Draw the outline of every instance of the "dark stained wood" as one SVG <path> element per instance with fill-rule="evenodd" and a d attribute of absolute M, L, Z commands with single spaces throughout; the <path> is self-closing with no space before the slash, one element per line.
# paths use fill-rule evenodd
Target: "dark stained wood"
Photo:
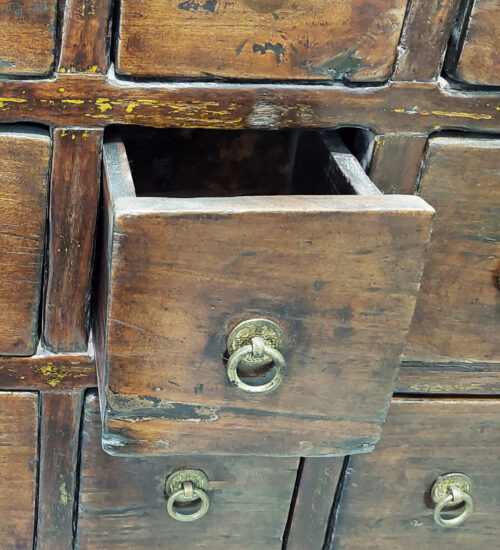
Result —
<path fill-rule="evenodd" d="M 47 256 L 48 262 L 44 310 L 44 346 L 51 351 L 60 352 L 75 352 L 87 350 L 91 278 L 95 227 L 100 184 L 100 174 L 102 130 L 96 130 L 67 128 L 54 130 L 54 147 L 52 165 Z"/>
<path fill-rule="evenodd" d="M 420 181 L 419 194 L 437 208 L 431 243 L 426 259 L 424 275 L 405 355 L 408 360 L 449 362 L 457 361 L 500 362 L 500 316 L 499 312 L 500 290 L 499 282 L 500 264 L 499 246 L 500 236 L 499 214 L 500 210 L 500 139 L 475 137 L 436 137 L 429 142 Z"/>
<path fill-rule="evenodd" d="M 346 125 L 370 128 L 376 134 L 400 132 L 428 134 L 441 129 L 468 129 L 472 131 L 499 131 L 500 110 L 496 109 L 500 102 L 500 91 L 475 93 L 453 90 L 444 83 L 392 83 L 378 87 L 359 87 L 289 84 L 288 85 L 215 83 L 197 85 L 181 83 L 120 83 L 111 75 L 107 78 L 98 76 L 76 75 L 58 75 L 55 79 L 42 81 L 9 80 L 1 83 L 0 122 L 40 119 L 57 126 L 104 126 L 111 123 L 135 124 L 148 126 L 193 128 L 197 127 L 226 129 L 300 127 L 332 128 Z"/>
<path fill-rule="evenodd" d="M 298 458 L 283 459 L 256 457 L 173 456 L 152 458 L 118 458 L 107 455 L 101 448 L 101 424 L 97 397 L 91 394 L 87 399 L 83 429 L 81 470 L 76 547 L 80 550 L 100 548 L 127 550 L 162 548 L 176 549 L 183 548 L 234 550 L 281 550 L 282 540 L 297 474 Z M 166 510 L 165 481 L 170 472 L 185 467 L 191 467 L 203 470 L 209 478 L 208 496 L 211 504 L 207 515 L 191 524 L 183 524 L 169 517 Z"/>
<path fill-rule="evenodd" d="M 332 2 L 328 0 L 311 0 L 297 4 L 290 0 L 237 0 L 230 2 L 188 0 L 180 3 L 150 0 L 146 11 L 141 0 L 122 0 L 118 28 L 116 63 L 118 73 L 137 76 L 196 77 L 208 78 L 221 77 L 252 79 L 343 79 L 359 82 L 380 82 L 388 79 L 395 59 L 406 8 L 407 0 L 351 0 L 347 2 Z"/>
<path fill-rule="evenodd" d="M 453 550 L 459 547 L 469 549 L 495 548 L 498 544 L 498 516 L 500 512 L 498 458 L 500 454 L 500 400 L 423 400 L 397 399 L 392 404 L 382 438 L 374 452 L 368 455 L 351 458 L 344 485 L 331 550 L 358 550 L 366 547 L 372 550 L 400 550 L 412 548 Z M 428 492 L 439 475 L 450 472 L 464 472 L 473 480 L 472 496 L 474 501 L 474 513 L 461 527 L 446 529 L 435 524 Z"/>
<path fill-rule="evenodd" d="M 64 73 L 106 74 L 109 64 L 109 52 L 111 12 L 112 0 L 66 0 L 63 17 L 61 50 L 57 70 Z"/>
<path fill-rule="evenodd" d="M 48 177 L 51 144 L 48 132 L 24 126 L 16 127 L 0 126 L 0 319 L 0 355 L 30 355 L 35 352 L 38 341 L 38 326 L 39 306 L 42 282 L 42 267 L 45 235 Z"/>
<path fill-rule="evenodd" d="M 38 424 L 38 397 L 36 393 L 18 393 L 0 392 L 0 515 L 0 533 L 1 547 L 6 550 L 31 549 L 33 544 L 34 531 L 37 466 Z"/>
<path fill-rule="evenodd" d="M 343 462 L 342 458 L 306 458 L 304 462 L 301 474 L 300 483 L 295 502 L 288 537 L 286 550 L 321 550 L 324 543 L 335 492 L 342 472 Z"/>
<path fill-rule="evenodd" d="M 54 59 L 56 20 L 57 0 L 34 1 L 30 0 L 3 0 L 0 6 L 0 74 L 11 75 L 44 75 L 50 72 L 53 67 Z"/>
<path fill-rule="evenodd" d="M 471 363 L 467 364 L 445 363 L 435 363 L 427 364 L 403 362 L 398 377 L 395 391 L 399 393 L 438 394 L 496 395 L 500 395 L 500 365 L 488 363 Z"/>
<path fill-rule="evenodd" d="M 447 46 L 458 12 L 461 0 L 411 0 L 400 42 L 400 55 L 393 78 L 402 81 L 425 81 L 434 80 L 440 75 Z"/>
<path fill-rule="evenodd" d="M 468 6 L 472 8 L 464 10 L 463 17 L 454 34 L 454 39 L 450 49 L 450 54 L 447 60 L 448 73 L 457 79 L 471 84 L 482 85 L 500 86 L 500 64 L 498 52 L 500 48 L 500 5 L 498 0 L 470 0 Z"/>
<path fill-rule="evenodd" d="M 109 187 L 104 196 L 111 200 L 104 208 L 113 211 L 106 248 L 111 265 L 108 297 L 102 298 L 98 358 L 102 395 L 106 405 L 105 449 L 115 453 L 191 453 L 195 452 L 288 455 L 339 455 L 370 450 L 379 435 L 400 355 L 414 307 L 433 210 L 417 197 L 391 196 L 280 195 L 275 197 L 213 197 L 193 199 L 134 197 L 122 150 L 113 142 L 105 145 L 105 173 Z M 243 319 L 257 317 L 275 318 L 284 330 L 287 374 L 279 390 L 267 395 L 251 395 L 238 391 L 227 380 L 223 358 L 229 328 Z"/>
<path fill-rule="evenodd" d="M 72 548 L 73 538 L 73 510 L 75 499 L 80 418 L 82 410 L 82 393 L 43 393 L 41 408 L 41 439 L 38 510 L 37 549 L 64 550 Z"/>
<path fill-rule="evenodd" d="M 383 193 L 391 193 L 414 194 L 416 186 L 424 150 L 428 136 L 420 134 L 396 133 L 374 136 L 373 151 L 369 168 L 369 176 Z"/>
<path fill-rule="evenodd" d="M 29 357 L 0 357 L 0 388 L 11 389 L 34 389 L 42 391 L 49 391 L 60 392 L 88 388 L 97 386 L 95 367 L 94 359 L 84 354 L 53 354 L 42 353 Z"/>

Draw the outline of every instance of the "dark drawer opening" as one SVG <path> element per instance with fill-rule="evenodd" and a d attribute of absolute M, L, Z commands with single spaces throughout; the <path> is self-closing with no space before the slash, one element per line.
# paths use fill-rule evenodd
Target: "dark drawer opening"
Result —
<path fill-rule="evenodd" d="M 292 195 L 328 195 L 379 194 L 356 159 L 346 146 L 339 133 L 330 132 L 287 130 L 283 131 L 233 130 L 162 130 L 132 127 L 124 127 L 111 130 L 107 142 L 119 143 L 128 160 L 136 196 L 181 198 Z M 351 142 L 354 135 L 351 131 L 345 134 Z"/>

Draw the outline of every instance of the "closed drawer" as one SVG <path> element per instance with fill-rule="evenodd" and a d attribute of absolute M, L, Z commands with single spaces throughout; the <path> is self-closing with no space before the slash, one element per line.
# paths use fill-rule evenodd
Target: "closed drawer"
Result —
<path fill-rule="evenodd" d="M 447 61 L 447 69 L 449 74 L 458 80 L 472 84 L 496 86 L 500 86 L 500 62 L 498 58 L 498 51 L 500 47 L 500 4 L 498 0 L 472 0 L 463 3 L 464 9 L 458 26 L 455 31 Z"/>
<path fill-rule="evenodd" d="M 34 1 L 30 0 L 3 0 L 0 6 L 0 74 L 13 75 L 45 75 L 52 70 L 54 62 L 56 23 L 57 0 Z"/>
<path fill-rule="evenodd" d="M 374 452 L 369 455 L 351 458 L 337 514 L 332 550 L 357 550 L 361 548 L 376 550 L 417 548 L 426 549 L 442 548 L 451 550 L 460 547 L 466 549 L 492 548 L 498 546 L 500 502 L 500 474 L 498 470 L 498 459 L 500 455 L 500 400 L 487 400 L 397 399 L 392 404 L 382 438 Z M 461 525 L 451 528 L 438 525 L 433 518 L 436 506 L 432 498 L 432 490 L 439 477 L 451 473 L 467 474 L 473 482 L 469 493 L 474 511 Z M 464 504 L 455 504 L 455 511 L 444 505 L 438 517 L 447 520 L 459 517 L 465 510 Z M 440 498 L 436 501 L 439 506 L 444 499 Z"/>
<path fill-rule="evenodd" d="M 304 132 L 296 145 L 296 134 L 199 131 L 187 134 L 158 133 L 138 150 L 117 138 L 106 142 L 104 154 L 106 231 L 97 337 L 99 378 L 104 408 L 104 446 L 110 453 L 229 453 L 313 456 L 369 451 L 379 436 L 419 286 L 425 246 L 428 240 L 433 211 L 421 198 L 409 196 L 382 196 L 337 136 Z M 259 363 L 258 350 L 251 348 L 252 336 L 262 336 L 269 346 L 282 350 Z M 266 327 L 245 331 L 240 323 L 264 318 Z M 281 349 L 266 328 L 274 322 L 282 333 Z M 236 326 L 240 331 L 236 343 L 248 349 L 237 354 L 230 336 Z M 273 148 L 274 139 L 286 149 L 286 156 Z M 287 175 L 295 162 L 294 175 Z"/>
<path fill-rule="evenodd" d="M 216 0 L 150 1 L 146 11 L 142 0 L 121 0 L 117 34 L 116 69 L 122 74 L 140 76 L 186 77 L 224 77 L 242 79 L 344 79 L 357 82 L 380 82 L 388 79 L 391 73 L 403 24 L 407 0 L 352 0 L 345 2 L 326 0 L 308 0 L 296 3 L 291 0 L 236 0 L 232 2 L 221 2 Z"/>
<path fill-rule="evenodd" d="M 35 352 L 38 342 L 38 323 L 46 217 L 48 176 L 51 145 L 48 133 L 34 128 L 19 126 L 0 126 L 0 311 L 0 355 L 31 355 Z"/>
<path fill-rule="evenodd" d="M 500 139 L 489 137 L 440 137 L 429 140 L 423 164 L 418 193 L 436 208 L 436 217 L 421 288 L 406 350 L 406 358 L 412 360 L 452 362 L 459 361 L 500 362 L 500 288 L 499 284 L 500 264 L 500 184 Z"/>
<path fill-rule="evenodd" d="M 133 458 L 111 457 L 102 450 L 100 417 L 97 397 L 91 395 L 87 397 L 83 427 L 81 469 L 76 546 L 79 550 L 101 548 L 109 550 L 138 548 L 180 550 L 187 548 L 234 550 L 280 550 L 296 479 L 299 460 L 295 458 L 239 457 L 226 457 L 222 458 L 202 456 L 182 457 L 152 457 Z M 204 516 L 190 523 L 172 518 L 167 511 L 166 479 L 173 473 L 186 468 L 195 469 L 204 473 L 208 479 L 207 495 L 209 508 Z M 174 505 L 174 513 L 190 514 L 197 510 L 199 502 Z"/>
<path fill-rule="evenodd" d="M 37 469 L 38 423 L 38 397 L 36 393 L 18 392 L 0 392 L 0 515 L 2 519 L 0 523 L 0 536 L 2 549 L 9 550 L 32 548 L 34 535 Z"/>

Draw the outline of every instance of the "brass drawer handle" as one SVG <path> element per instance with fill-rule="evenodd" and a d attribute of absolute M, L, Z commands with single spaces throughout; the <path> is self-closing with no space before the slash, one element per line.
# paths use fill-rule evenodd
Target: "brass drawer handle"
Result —
<path fill-rule="evenodd" d="M 266 319 L 253 319 L 241 323 L 235 327 L 228 337 L 227 349 L 230 354 L 227 365 L 227 376 L 231 383 L 241 390 L 250 393 L 268 393 L 277 389 L 283 380 L 286 363 L 281 351 L 283 344 L 283 334 L 278 324 Z M 275 373 L 270 381 L 257 385 L 253 385 L 243 382 L 238 373 L 238 366 L 243 365 L 250 367 L 257 367 L 266 365 L 272 361 Z"/>
<path fill-rule="evenodd" d="M 432 488 L 431 497 L 435 505 L 434 514 L 434 519 L 437 525 L 448 528 L 451 527 L 457 527 L 463 523 L 469 518 L 473 511 L 473 500 L 470 494 L 472 483 L 471 479 L 467 475 L 459 473 L 451 473 L 439 477 Z M 459 505 L 464 504 L 464 509 L 458 516 L 448 519 L 443 518 L 441 514 L 442 510 L 447 507 Z"/>
<path fill-rule="evenodd" d="M 184 469 L 176 472 L 167 478 L 166 482 L 167 504 L 167 512 L 173 519 L 183 522 L 190 522 L 195 521 L 203 517 L 209 509 L 210 503 L 209 498 L 206 492 L 208 485 L 208 478 L 202 471 L 191 469 Z M 200 507 L 191 513 L 183 513 L 178 510 L 176 505 L 180 503 L 193 503 L 200 499 Z"/>

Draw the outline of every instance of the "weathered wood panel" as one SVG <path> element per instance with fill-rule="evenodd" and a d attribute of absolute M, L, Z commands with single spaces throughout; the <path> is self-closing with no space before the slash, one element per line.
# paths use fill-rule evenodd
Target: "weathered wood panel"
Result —
<path fill-rule="evenodd" d="M 80 417 L 82 410 L 82 393 L 43 393 L 41 407 L 41 438 L 39 488 L 37 538 L 37 549 L 65 550 L 73 547 L 73 509 L 75 502 L 78 446 L 80 425 Z"/>
<path fill-rule="evenodd" d="M 31 549 L 33 545 L 34 531 L 37 465 L 38 427 L 38 397 L 36 393 L 16 393 L 0 392 L 0 517 L 0 534 L 1 546 L 4 550 Z"/>
<path fill-rule="evenodd" d="M 91 394 L 87 399 L 83 430 L 81 474 L 76 546 L 80 550 L 100 548 L 126 550 L 167 548 L 174 550 L 186 548 L 232 550 L 280 550 L 296 478 L 299 458 L 280 459 L 259 457 L 218 457 L 196 456 L 188 457 L 174 456 L 151 458 L 118 458 L 107 455 L 101 448 L 101 423 L 97 397 Z M 188 525 L 171 519 L 166 510 L 165 479 L 172 471 L 184 467 L 192 467 L 204 471 L 209 479 L 208 495 L 210 500 L 210 508 L 206 516 Z"/>
<path fill-rule="evenodd" d="M 454 39 L 447 63 L 448 71 L 454 78 L 471 84 L 482 85 L 500 86 L 500 61 L 499 57 L 500 41 L 500 2 L 496 0 L 470 0 L 471 10 L 464 10 L 463 19 L 454 34 Z"/>
<path fill-rule="evenodd" d="M 0 74 L 13 75 L 44 75 L 50 72 L 53 67 L 54 59 L 57 0 L 34 1 L 30 0 L 3 0 L 0 6 Z"/>
<path fill-rule="evenodd" d="M 38 326 L 39 306 L 42 282 L 42 268 L 45 234 L 48 176 L 51 144 L 48 133 L 41 130 L 25 127 L 14 127 L 0 126 L 0 322 L 0 355 L 30 355 L 35 352 L 38 341 Z"/>
<path fill-rule="evenodd" d="M 331 550 L 358 550 L 366 547 L 372 550 L 405 550 L 410 548 L 454 550 L 459 547 L 466 549 L 493 548 L 498 545 L 498 516 L 500 512 L 500 474 L 498 468 L 500 452 L 500 400 L 403 400 L 397 399 L 392 404 L 381 441 L 373 453 L 351 458 L 345 481 Z M 461 472 L 470 476 L 473 482 L 472 495 L 474 502 L 474 513 L 461 527 L 446 529 L 435 524 L 429 498 L 429 490 L 438 476 L 450 472 Z"/>
<path fill-rule="evenodd" d="M 114 225 L 111 219 L 112 243 L 106 243 L 111 262 L 108 316 L 101 310 L 99 370 L 103 400 L 107 402 L 105 441 L 107 451 L 119 453 L 152 452 L 331 455 L 368 451 L 378 438 L 420 282 L 423 256 L 434 211 L 417 197 L 393 196 L 290 196 L 202 198 L 195 199 L 124 197 L 124 190 L 132 178 L 122 175 L 126 165 L 121 149 L 112 143 L 105 145 L 105 170 L 110 188 L 105 194 L 123 194 L 105 208 L 114 209 Z M 258 316 L 276 319 L 284 330 L 287 374 L 279 390 L 267 395 L 251 395 L 238 391 L 227 380 L 223 356 L 230 327 L 241 320 Z"/>
<path fill-rule="evenodd" d="M 182 2 L 151 0 L 146 11 L 141 0 L 121 0 L 116 57 L 117 71 L 124 74 L 140 76 L 197 77 L 225 77 L 245 79 L 345 79 L 358 82 L 387 80 L 392 70 L 406 9 L 407 0 L 351 0 L 347 2 L 332 2 L 328 0 L 312 0 L 297 3 L 292 0 L 236 0 L 230 3 L 225 2 L 189 0 Z"/>
<path fill-rule="evenodd" d="M 43 338 L 46 349 L 57 352 L 75 352 L 87 350 L 92 265 L 96 219 L 100 185 L 100 173 L 102 130 L 95 130 L 67 128 L 54 130 L 54 145 L 52 165 L 47 254 L 48 265 L 46 279 Z"/>
<path fill-rule="evenodd" d="M 105 74 L 109 66 L 109 49 L 112 0 L 66 0 L 63 17 L 61 50 L 58 63 L 57 71 L 65 73 Z"/>
<path fill-rule="evenodd" d="M 439 137 L 429 141 L 418 193 L 437 209 L 431 243 L 426 259 L 424 275 L 405 355 L 409 360 L 500 362 L 500 288 L 499 284 L 500 262 L 500 139 L 468 137 Z"/>

